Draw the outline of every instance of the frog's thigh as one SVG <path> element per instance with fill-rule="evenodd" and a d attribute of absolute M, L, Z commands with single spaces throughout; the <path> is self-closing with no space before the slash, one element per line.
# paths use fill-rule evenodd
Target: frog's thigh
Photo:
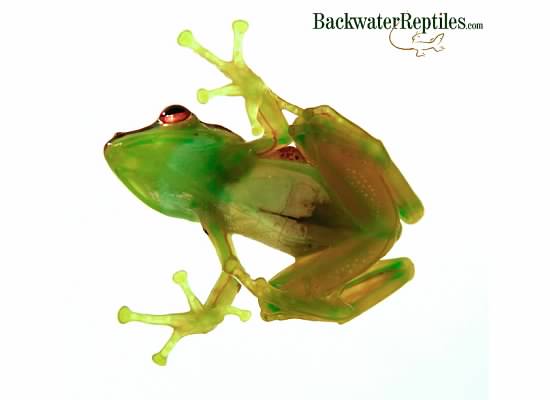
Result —
<path fill-rule="evenodd" d="M 404 177 L 391 159 L 381 141 L 371 135 L 326 105 L 306 110 L 303 116 L 297 119 L 291 128 L 292 134 L 298 146 L 310 161 L 314 163 L 333 188 L 340 191 L 342 198 L 350 212 L 358 212 L 353 216 L 370 218 L 372 214 L 385 210 L 374 207 L 369 216 L 364 208 L 364 200 L 375 202 L 385 201 L 387 205 L 395 203 L 401 217 L 407 223 L 416 222 L 423 214 L 422 204 Z M 350 191 L 349 185 L 355 186 L 354 190 Z M 350 200 L 355 196 L 355 202 Z"/>
<path fill-rule="evenodd" d="M 378 238 L 364 238 L 362 234 L 357 237 L 352 237 L 318 252 L 296 258 L 295 262 L 270 280 L 270 284 L 293 298 L 308 299 L 316 299 L 324 297 L 333 293 L 355 278 L 362 275 L 387 252 L 387 240 Z"/>
<path fill-rule="evenodd" d="M 297 145 L 308 160 L 314 164 L 327 183 L 329 193 L 342 210 L 350 216 L 357 227 L 362 228 L 371 234 L 378 234 L 390 236 L 398 229 L 399 223 L 397 209 L 389 189 L 381 174 L 380 168 L 374 160 L 365 156 L 353 142 L 347 142 L 331 136 L 327 131 L 315 130 L 305 135 Z"/>

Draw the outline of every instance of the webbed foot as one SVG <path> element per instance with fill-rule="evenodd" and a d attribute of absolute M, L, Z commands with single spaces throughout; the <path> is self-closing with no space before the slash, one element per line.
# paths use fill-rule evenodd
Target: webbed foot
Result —
<path fill-rule="evenodd" d="M 202 46 L 194 37 L 191 31 L 187 30 L 181 32 L 178 38 L 178 44 L 191 49 L 200 56 L 214 65 L 227 77 L 231 80 L 230 84 L 211 90 L 199 89 L 197 93 L 198 101 L 203 104 L 207 103 L 211 98 L 218 96 L 242 96 L 245 100 L 246 111 L 252 128 L 252 133 L 256 135 L 265 134 L 270 135 L 275 138 L 278 144 L 287 144 L 291 142 L 288 132 L 288 123 L 280 110 L 285 109 L 296 114 L 301 112 L 300 108 L 285 101 L 271 91 L 259 76 L 254 73 L 245 63 L 242 50 L 242 42 L 244 35 L 248 28 L 248 22 L 236 19 L 233 23 L 233 55 L 231 61 L 224 61 Z"/>
<path fill-rule="evenodd" d="M 160 366 L 166 365 L 167 358 L 170 352 L 181 338 L 189 335 L 207 333 L 214 329 L 223 320 L 226 315 L 237 315 L 243 323 L 248 320 L 251 315 L 250 311 L 244 310 L 231 306 L 223 306 L 207 307 L 202 304 L 190 289 L 187 279 L 187 273 L 184 271 L 178 271 L 173 276 L 173 281 L 181 287 L 187 299 L 190 308 L 189 312 L 160 315 L 145 314 L 132 311 L 126 306 L 121 307 L 118 312 L 118 321 L 123 324 L 130 322 L 136 321 L 149 324 L 169 326 L 173 328 L 173 333 L 161 350 L 152 356 L 153 361 Z"/>

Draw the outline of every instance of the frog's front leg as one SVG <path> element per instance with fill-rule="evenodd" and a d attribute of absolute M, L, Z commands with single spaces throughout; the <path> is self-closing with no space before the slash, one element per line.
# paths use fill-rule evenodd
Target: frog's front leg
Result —
<path fill-rule="evenodd" d="M 249 311 L 239 309 L 230 305 L 204 305 L 198 300 L 189 287 L 187 280 L 187 273 L 184 271 L 179 271 L 174 274 L 173 281 L 181 287 L 187 299 L 190 308 L 189 312 L 160 315 L 146 314 L 133 311 L 126 306 L 121 307 L 118 313 L 118 321 L 123 324 L 135 321 L 149 324 L 170 326 L 173 330 L 172 334 L 161 350 L 152 356 L 153 361 L 159 365 L 166 365 L 168 355 L 180 339 L 187 335 L 208 333 L 221 323 L 226 315 L 236 315 L 243 321 L 249 320 L 250 316 Z M 224 290 L 228 284 L 224 283 L 215 285 L 213 292 Z M 225 281 L 227 277 L 234 279 L 223 273 L 218 282 Z"/>
<path fill-rule="evenodd" d="M 240 288 L 240 284 L 229 274 L 222 272 L 211 292 L 205 304 L 201 303 L 191 290 L 187 281 L 187 274 L 184 270 L 174 273 L 173 279 L 182 289 L 188 302 L 190 311 L 182 313 L 159 315 L 146 314 L 135 312 L 124 306 L 119 310 L 118 315 L 119 322 L 124 323 L 135 321 L 149 324 L 170 326 L 173 330 L 172 334 L 161 350 L 152 357 L 153 361 L 159 365 L 165 365 L 169 354 L 179 340 L 187 335 L 208 333 L 224 320 L 226 315 L 234 315 L 239 317 L 243 322 L 248 320 L 252 314 L 248 311 L 239 309 L 231 305 Z M 231 247 L 224 239 L 224 235 L 219 225 L 212 223 L 207 224 L 203 223 L 213 233 L 209 235 L 217 251 L 222 264 L 232 257 Z"/>
<path fill-rule="evenodd" d="M 253 72 L 246 64 L 243 56 L 242 43 L 244 35 L 248 28 L 248 22 L 240 20 L 233 21 L 233 55 L 231 61 L 224 61 L 205 48 L 197 41 L 189 30 L 182 31 L 178 38 L 178 42 L 181 46 L 189 48 L 216 67 L 227 77 L 231 80 L 230 84 L 211 90 L 199 89 L 197 93 L 198 101 L 204 104 L 214 97 L 219 96 L 242 96 L 245 101 L 246 111 L 254 134 L 258 135 L 264 132 L 264 139 L 269 143 L 273 142 L 271 149 L 290 143 L 290 137 L 288 133 L 288 124 L 280 109 L 286 109 L 295 113 L 299 112 L 300 108 L 285 101 L 274 94 L 258 75 Z"/>

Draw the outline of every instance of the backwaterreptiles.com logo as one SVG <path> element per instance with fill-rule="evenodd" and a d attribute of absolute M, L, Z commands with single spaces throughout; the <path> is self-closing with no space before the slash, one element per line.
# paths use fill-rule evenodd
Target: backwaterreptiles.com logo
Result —
<path fill-rule="evenodd" d="M 416 57 L 424 56 L 428 50 L 439 52 L 445 49 L 442 43 L 445 34 L 441 30 L 483 30 L 483 22 L 468 22 L 465 17 L 449 16 L 446 12 L 435 14 L 429 17 L 424 16 L 420 17 L 414 16 L 408 12 L 401 12 L 399 16 L 385 17 L 380 14 L 376 16 L 350 16 L 347 12 L 342 16 L 335 17 L 326 15 L 320 12 L 313 12 L 313 30 L 377 30 L 389 30 L 388 39 L 390 44 L 397 49 L 406 51 L 411 50 L 416 51 Z M 405 35 L 399 41 L 394 38 L 394 30 L 404 31 Z"/>

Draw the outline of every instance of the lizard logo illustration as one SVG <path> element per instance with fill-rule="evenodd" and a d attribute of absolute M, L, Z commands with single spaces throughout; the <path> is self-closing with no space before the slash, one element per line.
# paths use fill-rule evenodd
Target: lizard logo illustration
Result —
<path fill-rule="evenodd" d="M 392 34 L 395 28 L 395 27 L 390 30 L 389 36 L 389 40 L 392 46 L 398 49 L 403 50 L 416 50 L 416 56 L 419 57 L 425 56 L 425 52 L 431 49 L 437 52 L 444 50 L 444 46 L 441 43 L 444 37 L 444 33 L 440 33 L 430 39 L 426 40 L 422 34 L 418 30 L 411 38 L 411 47 L 402 47 L 397 45 L 392 39 Z"/>

